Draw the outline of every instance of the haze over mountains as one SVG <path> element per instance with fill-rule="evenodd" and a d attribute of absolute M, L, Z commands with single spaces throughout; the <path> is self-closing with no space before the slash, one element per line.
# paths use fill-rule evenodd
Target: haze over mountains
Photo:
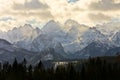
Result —
<path fill-rule="evenodd" d="M 50 60 L 54 60 L 73 59 L 81 59 L 90 57 L 105 56 L 113 56 L 118 55 L 120 47 L 120 22 L 118 21 L 106 23 L 101 25 L 97 25 L 94 27 L 90 27 L 79 23 L 73 20 L 70 20 L 70 19 L 66 21 L 64 25 L 59 24 L 59 23 L 52 20 L 46 23 L 46 25 L 44 25 L 42 29 L 37 28 L 33 28 L 30 24 L 26 24 L 23 26 L 10 30 L 7 32 L 0 32 L 0 39 L 1 37 L 0 44 L 0 61 L 12 61 L 16 56 L 20 62 L 23 59 L 21 58 L 25 58 L 31 63 L 37 62 L 40 60 L 45 60 L 43 61 Z"/>

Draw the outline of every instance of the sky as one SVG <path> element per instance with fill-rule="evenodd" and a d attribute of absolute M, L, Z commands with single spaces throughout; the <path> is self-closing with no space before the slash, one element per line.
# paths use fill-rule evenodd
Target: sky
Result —
<path fill-rule="evenodd" d="M 22 25 L 26 23 L 29 23 L 35 26 L 39 26 L 42 25 L 50 20 L 55 20 L 55 21 L 60 23 L 63 24 L 69 19 L 75 20 L 81 24 L 83 24 L 87 25 L 91 27 L 97 25 L 95 24 L 100 24 L 115 20 L 119 20 L 120 18 L 120 0 L 0 0 L 0 30 L 5 31 L 6 31 L 15 27 Z"/>

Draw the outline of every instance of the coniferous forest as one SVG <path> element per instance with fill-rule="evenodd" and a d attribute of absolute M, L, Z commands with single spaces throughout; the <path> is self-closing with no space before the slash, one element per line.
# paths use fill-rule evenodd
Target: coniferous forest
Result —
<path fill-rule="evenodd" d="M 69 63 L 68 65 L 64 66 L 65 65 L 59 66 L 58 65 L 55 69 L 54 67 L 49 68 L 45 68 L 41 60 L 38 64 L 34 65 L 36 66 L 28 65 L 27 66 L 27 62 L 25 58 L 21 63 L 18 63 L 16 59 L 14 61 L 12 64 L 10 64 L 7 62 L 3 64 L 0 64 L 0 80 L 119 80 L 120 78 L 120 63 L 116 61 L 117 62 L 110 62 L 105 60 L 98 57 L 99 58 L 90 58 L 86 61 L 82 63 L 80 62 L 79 62 L 75 64 Z"/>

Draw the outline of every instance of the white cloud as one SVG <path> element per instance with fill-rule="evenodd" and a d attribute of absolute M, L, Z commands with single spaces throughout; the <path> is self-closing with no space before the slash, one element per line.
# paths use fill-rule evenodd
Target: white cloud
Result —
<path fill-rule="evenodd" d="M 116 4 L 114 0 L 101 0 L 97 2 L 93 2 L 90 4 L 90 8 L 96 10 L 101 10 L 105 11 L 108 10 L 106 11 L 113 10 L 120 10 L 120 2 L 116 1 L 118 2 Z"/>
<path fill-rule="evenodd" d="M 18 10 L 32 10 L 41 9 L 45 9 L 49 8 L 47 4 L 44 4 L 42 3 L 38 0 L 32 0 L 28 2 L 27 0 L 25 1 L 26 2 L 22 4 L 18 3 L 14 3 L 13 5 L 13 9 Z"/>
<path fill-rule="evenodd" d="M 109 19 L 112 19 L 117 17 L 120 16 L 120 12 L 119 7 L 120 1 L 118 0 L 113 0 L 116 2 L 114 2 L 111 0 L 82 0 L 72 1 L 72 3 L 70 3 L 66 0 L 0 0 L 0 17 L 1 21 L 3 17 L 8 17 L 8 16 L 12 18 L 16 19 L 16 21 L 8 20 L 11 21 L 11 26 L 17 26 L 26 22 L 26 20 L 34 20 L 34 19 L 38 22 L 42 22 L 40 23 L 47 22 L 49 20 L 54 19 L 55 21 L 59 21 L 60 23 L 64 23 L 67 19 L 71 19 L 75 20 L 81 24 L 85 24 L 91 26 L 95 25 L 96 23 L 109 21 Z M 5 24 L 3 25 L 3 23 L 0 22 L 0 28 L 1 30 L 3 27 L 1 28 L 1 23 L 2 25 L 2 26 L 5 26 Z M 11 28 L 9 24 L 6 24 L 6 25 L 8 29 Z M 8 21 L 7 23 L 9 23 Z"/>
<path fill-rule="evenodd" d="M 11 17 L 2 17 L 1 16 L 0 21 L 9 21 L 14 20 L 12 21 L 17 20 Z"/>
<path fill-rule="evenodd" d="M 110 21 L 111 20 L 111 16 L 110 16 L 100 13 L 97 14 L 91 13 L 87 15 L 89 16 L 88 17 L 95 22 L 100 22 L 103 21 L 101 22 Z"/>

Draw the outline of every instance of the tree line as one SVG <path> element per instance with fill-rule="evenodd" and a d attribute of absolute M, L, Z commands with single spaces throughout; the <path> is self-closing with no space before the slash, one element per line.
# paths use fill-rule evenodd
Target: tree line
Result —
<path fill-rule="evenodd" d="M 86 62 L 80 63 L 82 62 L 75 63 L 77 64 L 68 63 L 70 64 L 63 66 L 65 65 L 57 66 L 57 68 L 54 68 L 54 66 L 50 68 L 48 68 L 46 69 L 41 60 L 38 64 L 34 65 L 36 66 L 28 65 L 27 66 L 27 62 L 25 58 L 21 63 L 18 63 L 17 59 L 16 58 L 12 64 L 11 64 L 7 62 L 6 62 L 3 64 L 0 63 L 0 80 L 119 80 L 120 78 L 120 63 L 110 63 L 105 60 L 101 60 L 101 58 L 97 57 L 99 58 L 89 58 Z"/>

